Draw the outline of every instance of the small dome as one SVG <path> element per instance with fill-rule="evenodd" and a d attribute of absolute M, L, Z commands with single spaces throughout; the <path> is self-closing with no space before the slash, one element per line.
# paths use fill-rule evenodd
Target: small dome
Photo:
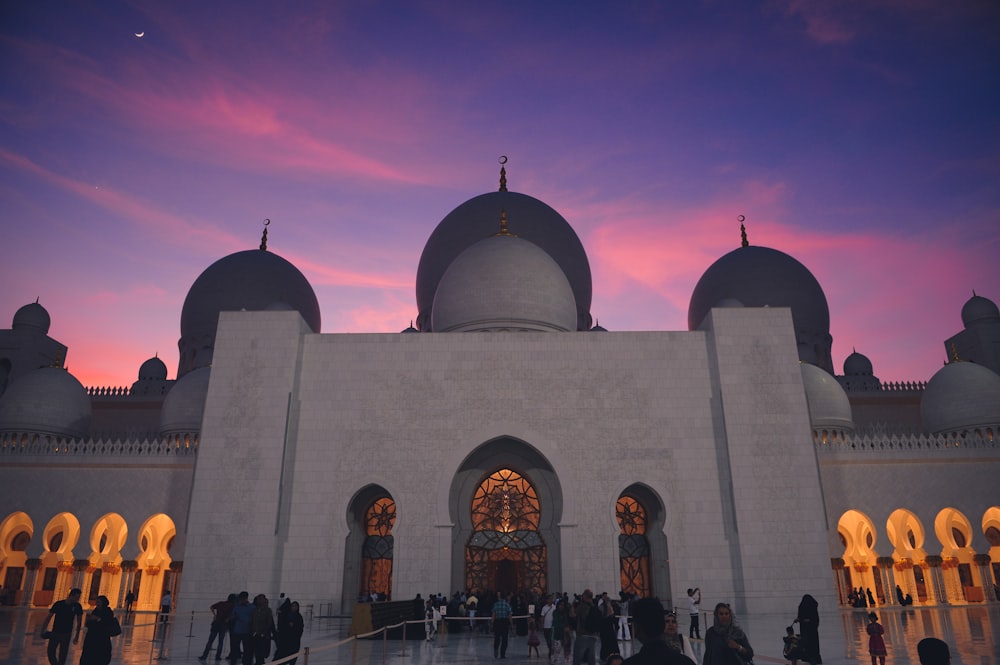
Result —
<path fill-rule="evenodd" d="M 870 360 L 862 354 L 853 351 L 844 361 L 843 370 L 845 376 L 873 376 L 873 366 Z"/>
<path fill-rule="evenodd" d="M 932 433 L 960 432 L 981 426 L 1000 425 L 1000 376 L 986 367 L 969 362 L 953 362 L 938 370 L 928 383 L 921 400 L 921 414 L 925 428 Z"/>
<path fill-rule="evenodd" d="M 577 329 L 577 309 L 571 286 L 558 264 L 543 250 L 528 240 L 508 235 L 497 235 L 482 240 L 460 254 L 441 278 L 433 304 L 432 329 L 436 332 L 502 330 L 572 331 Z"/>
<path fill-rule="evenodd" d="M 145 361 L 140 367 L 138 377 L 138 381 L 159 381 L 166 380 L 168 371 L 164 362 L 156 356 Z"/>
<path fill-rule="evenodd" d="M 519 237 L 535 244 L 548 254 L 559 266 L 572 287 L 578 319 L 575 329 L 586 330 L 591 327 L 592 278 L 588 258 L 581 242 L 569 223 L 555 210 L 543 202 L 528 195 L 506 191 L 497 191 L 476 196 L 457 207 L 440 222 L 428 239 L 420 258 L 416 280 L 416 297 L 418 309 L 417 327 L 425 332 L 431 329 L 432 309 L 440 280 L 456 258 L 465 250 L 495 232 L 501 211 L 505 210 Z"/>
<path fill-rule="evenodd" d="M 178 379 L 194 368 L 210 365 L 214 349 L 214 342 L 220 311 L 259 311 L 271 309 L 292 309 L 298 311 L 314 332 L 320 333 L 321 318 L 318 301 L 309 282 L 294 265 L 272 252 L 264 250 L 246 250 L 226 256 L 212 264 L 195 280 L 184 301 L 181 317 L 180 357 Z"/>
<path fill-rule="evenodd" d="M 402 333 L 416 333 L 420 331 L 413 326 L 413 322 L 411 321 L 409 326 L 405 329 L 400 332 Z"/>
<path fill-rule="evenodd" d="M 191 371 L 176 381 L 164 400 L 160 420 L 160 434 L 165 435 L 200 431 L 211 371 L 211 367 L 202 367 Z"/>
<path fill-rule="evenodd" d="M 86 437 L 89 433 L 91 418 L 91 401 L 86 390 L 78 380 L 63 368 L 40 368 L 22 376 L 10 384 L 0 401 L 0 431 L 13 432 L 33 432 L 78 438 Z"/>
<path fill-rule="evenodd" d="M 802 377 L 807 399 L 811 424 L 814 429 L 832 429 L 854 431 L 854 424 L 850 402 L 844 390 L 834 377 L 824 370 L 810 363 L 800 363 Z"/>
<path fill-rule="evenodd" d="M 994 302 L 981 296 L 975 295 L 963 305 L 961 313 L 963 323 L 966 328 L 973 324 L 991 320 L 1000 321 L 1000 310 Z"/>
<path fill-rule="evenodd" d="M 49 314 L 45 308 L 36 302 L 25 305 L 18 309 L 13 318 L 12 329 L 34 329 L 38 330 L 43 334 L 48 334 L 51 322 Z"/>

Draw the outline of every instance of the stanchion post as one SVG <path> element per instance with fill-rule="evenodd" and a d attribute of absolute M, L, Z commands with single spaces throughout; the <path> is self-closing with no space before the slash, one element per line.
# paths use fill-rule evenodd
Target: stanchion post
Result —
<path fill-rule="evenodd" d="M 303 653 L 303 665 L 309 665 L 310 647 L 309 648 L 308 646 L 304 648 Z"/>
<path fill-rule="evenodd" d="M 386 627 L 382 627 L 383 635 L 383 665 L 386 665 L 387 659 L 387 649 L 388 631 Z"/>
<path fill-rule="evenodd" d="M 352 640 L 352 645 L 351 664 L 354 665 L 357 661 L 357 639 Z"/>
<path fill-rule="evenodd" d="M 189 629 L 189 634 L 186 636 L 190 638 L 194 636 L 193 630 L 193 626 L 195 615 L 195 611 L 191 610 L 190 622 Z"/>

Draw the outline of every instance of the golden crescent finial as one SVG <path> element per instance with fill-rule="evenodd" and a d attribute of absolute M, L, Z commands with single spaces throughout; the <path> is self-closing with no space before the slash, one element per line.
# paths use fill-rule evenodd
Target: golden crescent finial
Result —
<path fill-rule="evenodd" d="M 500 183 L 499 192 L 507 192 L 507 182 L 505 166 L 509 158 L 505 155 L 502 155 L 497 159 L 501 166 L 500 175 Z"/>
<path fill-rule="evenodd" d="M 745 227 L 744 222 L 746 218 L 741 214 L 737 218 L 740 223 L 741 237 L 741 246 L 746 247 L 749 245 Z"/>

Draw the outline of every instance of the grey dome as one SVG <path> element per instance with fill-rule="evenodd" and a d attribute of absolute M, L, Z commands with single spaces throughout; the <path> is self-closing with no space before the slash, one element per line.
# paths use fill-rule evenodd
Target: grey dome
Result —
<path fill-rule="evenodd" d="M 854 424 L 850 402 L 844 390 L 836 379 L 823 369 L 808 363 L 800 363 L 802 377 L 807 399 L 811 425 L 815 429 L 832 429 L 854 431 Z"/>
<path fill-rule="evenodd" d="M 577 325 L 577 308 L 570 283 L 554 259 L 539 247 L 527 240 L 509 235 L 497 235 L 480 241 L 460 254 L 441 278 L 433 304 L 432 329 L 437 332 L 499 330 L 574 331 Z"/>
<path fill-rule="evenodd" d="M 309 282 L 294 265 L 272 252 L 263 250 L 246 250 L 229 255 L 213 263 L 194 282 L 186 297 L 181 313 L 181 336 L 178 343 L 180 354 L 178 379 L 194 368 L 210 365 L 213 352 L 219 313 L 223 311 L 260 311 L 275 307 L 275 303 L 284 303 L 279 307 L 297 310 L 314 332 L 320 333 L 321 319 L 318 301 Z"/>
<path fill-rule="evenodd" d="M 990 320 L 1000 321 L 1000 310 L 994 302 L 981 296 L 975 295 L 963 305 L 961 312 L 962 320 L 965 327 L 968 327 L 973 324 Z"/>
<path fill-rule="evenodd" d="M 873 376 L 873 366 L 870 360 L 866 356 L 854 351 L 844 360 L 843 370 L 845 376 Z"/>
<path fill-rule="evenodd" d="M 921 415 L 925 428 L 932 433 L 960 432 L 982 426 L 1000 426 L 1000 376 L 986 367 L 969 362 L 954 362 L 942 367 L 929 381 L 921 400 Z"/>
<path fill-rule="evenodd" d="M 559 213 L 543 202 L 530 196 L 514 192 L 500 191 L 487 193 L 470 199 L 453 210 L 440 222 L 428 239 L 421 256 L 417 271 L 416 292 L 418 312 L 417 327 L 425 332 L 431 329 L 433 302 L 442 276 L 452 263 L 463 251 L 496 231 L 502 210 L 506 210 L 509 219 L 518 236 L 537 245 L 554 259 L 570 283 L 575 300 L 577 323 L 574 329 L 586 330 L 591 327 L 592 278 L 588 259 L 582 244 L 570 225 Z"/>
<path fill-rule="evenodd" d="M 89 433 L 91 418 L 91 402 L 86 390 L 78 380 L 63 368 L 39 368 L 24 375 L 12 382 L 0 400 L 0 431 L 13 432 L 32 432 L 79 438 L 86 437 Z"/>
<path fill-rule="evenodd" d="M 200 431 L 209 384 L 211 367 L 200 367 L 186 374 L 175 383 L 164 400 L 160 419 L 160 434 L 165 435 Z"/>
<path fill-rule="evenodd" d="M 13 318 L 12 325 L 12 329 L 34 329 L 38 330 L 43 334 L 48 334 L 51 321 L 50 316 L 46 309 L 36 302 L 28 304 L 18 309 Z"/>
<path fill-rule="evenodd" d="M 801 360 L 819 365 L 832 372 L 830 325 L 829 309 L 825 295 L 818 281 L 804 265 L 785 253 L 766 247 L 752 245 L 738 248 L 720 258 L 707 269 L 694 288 L 689 305 L 688 320 L 689 330 L 695 330 L 700 326 L 711 309 L 735 300 L 747 307 L 790 307 Z"/>
<path fill-rule="evenodd" d="M 164 362 L 156 356 L 145 361 L 140 367 L 138 374 L 139 381 L 159 381 L 166 380 L 168 371 Z"/>

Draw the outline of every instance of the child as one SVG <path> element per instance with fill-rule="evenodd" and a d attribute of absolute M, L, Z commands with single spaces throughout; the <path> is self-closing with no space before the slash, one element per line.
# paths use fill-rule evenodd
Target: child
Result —
<path fill-rule="evenodd" d="M 884 629 L 878 622 L 877 614 L 872 611 L 869 615 L 869 623 L 867 627 L 867 631 L 869 636 L 869 650 L 872 665 L 876 665 L 876 657 L 881 665 L 885 665 L 886 651 L 886 646 L 883 637 Z"/>
<path fill-rule="evenodd" d="M 540 641 L 534 619 L 530 619 L 528 626 L 528 657 L 532 657 L 532 650 L 534 650 L 536 656 L 540 657 L 539 648 Z"/>
<path fill-rule="evenodd" d="M 783 655 L 785 659 L 791 661 L 792 665 L 797 665 L 797 661 L 801 656 L 801 649 L 799 645 L 799 637 L 794 632 L 793 625 L 786 627 L 786 635 L 783 639 L 784 643 Z"/>

